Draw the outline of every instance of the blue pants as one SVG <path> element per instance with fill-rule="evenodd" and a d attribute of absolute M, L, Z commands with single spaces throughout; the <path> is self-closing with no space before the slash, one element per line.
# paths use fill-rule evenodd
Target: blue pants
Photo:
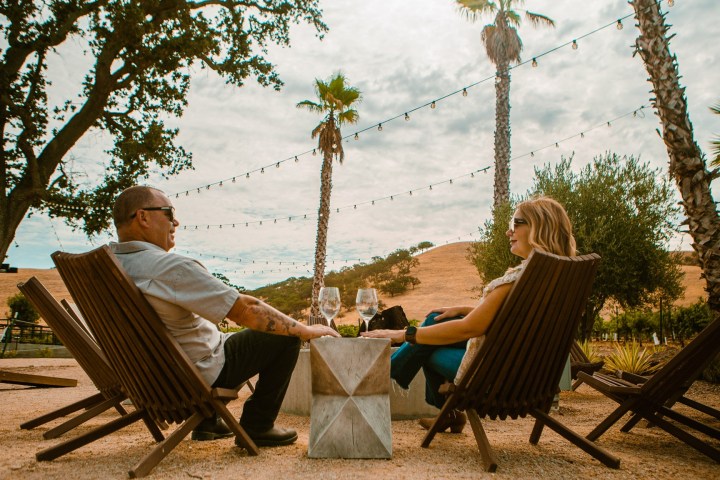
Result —
<path fill-rule="evenodd" d="M 403 389 L 408 389 L 409 385 L 422 367 L 426 381 L 426 388 L 425 399 L 428 404 L 441 408 L 445 401 L 445 396 L 438 393 L 440 386 L 447 381 L 453 381 L 465 352 L 467 340 L 450 345 L 421 345 L 405 343 L 397 350 L 393 354 L 391 358 L 391 376 Z M 440 314 L 432 313 L 425 320 L 421 326 L 429 326 L 437 323 L 434 318 Z"/>

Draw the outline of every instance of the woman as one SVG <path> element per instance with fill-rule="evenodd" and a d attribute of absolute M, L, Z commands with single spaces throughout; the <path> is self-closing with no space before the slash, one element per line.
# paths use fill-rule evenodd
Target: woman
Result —
<path fill-rule="evenodd" d="M 426 380 L 426 402 L 441 409 L 446 398 L 437 391 L 443 383 L 461 378 L 473 358 L 479 349 L 489 326 L 502 305 L 512 286 L 524 268 L 528 257 L 533 249 L 565 256 L 575 255 L 576 244 L 569 219 L 562 205 L 550 197 L 538 197 L 520 203 L 515 211 L 506 234 L 510 242 L 510 252 L 524 259 L 521 264 L 508 270 L 505 275 L 492 281 L 484 288 L 482 298 L 477 306 L 442 307 L 431 311 L 420 328 L 410 327 L 406 330 L 378 330 L 362 333 L 363 337 L 390 338 L 396 343 L 406 342 L 393 354 L 391 361 L 391 376 L 401 387 L 406 389 L 419 370 L 423 369 Z M 450 428 L 453 433 L 460 433 L 466 422 L 465 414 L 456 410 L 441 427 L 440 432 Z M 421 419 L 420 424 L 428 430 L 435 419 Z"/>

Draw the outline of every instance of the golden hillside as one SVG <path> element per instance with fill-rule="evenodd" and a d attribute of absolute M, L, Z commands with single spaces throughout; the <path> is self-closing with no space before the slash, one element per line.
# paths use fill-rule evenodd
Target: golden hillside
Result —
<path fill-rule="evenodd" d="M 393 297 L 380 297 L 386 306 L 401 305 L 409 318 L 422 319 L 431 308 L 442 306 L 472 304 L 477 301 L 478 289 L 481 285 L 476 269 L 466 258 L 469 242 L 459 242 L 434 248 L 418 256 L 419 264 L 412 273 L 420 279 L 421 284 L 404 295 Z M 5 314 L 7 310 L 6 299 L 18 292 L 16 284 L 36 275 L 40 280 L 58 300 L 70 297 L 56 270 L 30 269 L 20 269 L 19 273 L 0 273 L 0 298 L 2 302 L 0 314 Z M 700 298 L 707 298 L 704 288 L 704 281 L 700 278 L 701 270 L 696 266 L 681 266 L 685 276 L 684 282 L 686 289 L 684 297 L 675 303 L 679 306 L 686 306 L 695 302 Z M 357 316 L 353 311 L 341 323 L 357 321 Z"/>

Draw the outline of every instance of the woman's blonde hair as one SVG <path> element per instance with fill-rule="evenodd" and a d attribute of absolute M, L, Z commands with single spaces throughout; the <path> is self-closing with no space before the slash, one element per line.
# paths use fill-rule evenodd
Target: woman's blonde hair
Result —
<path fill-rule="evenodd" d="M 520 203 L 516 209 L 520 217 L 526 220 L 530 229 L 529 240 L 530 245 L 534 248 L 558 255 L 571 256 L 576 254 L 576 242 L 572 232 L 571 222 L 563 206 L 551 197 L 539 196 Z"/>

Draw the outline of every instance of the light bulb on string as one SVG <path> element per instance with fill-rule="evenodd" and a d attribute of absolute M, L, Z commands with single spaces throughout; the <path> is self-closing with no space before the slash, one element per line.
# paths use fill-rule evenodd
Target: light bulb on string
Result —
<path fill-rule="evenodd" d="M 409 121 L 410 119 L 410 118 L 407 112 L 406 112 L 404 116 L 405 121 Z"/>
<path fill-rule="evenodd" d="M 250 177 L 250 173 L 248 173 L 250 172 L 246 173 L 246 178 L 249 179 Z"/>
<path fill-rule="evenodd" d="M 381 122 L 380 124 L 378 124 L 377 130 L 380 131 L 384 130 L 383 129 Z"/>
<path fill-rule="evenodd" d="M 297 164 L 299 161 L 298 157 L 296 156 L 295 155 L 294 159 Z"/>
<path fill-rule="evenodd" d="M 572 43 L 572 48 L 573 50 L 577 50 L 578 48 L 578 44 L 576 40 L 573 40 Z"/>
<path fill-rule="evenodd" d="M 355 140 L 359 140 L 359 134 L 357 133 L 355 133 L 354 138 Z"/>
<path fill-rule="evenodd" d="M 533 57 L 532 62 L 532 67 L 537 67 L 538 65 L 538 63 L 535 57 L 534 59 Z"/>
<path fill-rule="evenodd" d="M 617 30 L 621 30 L 623 29 L 623 25 L 621 19 L 618 19 L 617 22 L 616 26 Z"/>
<path fill-rule="evenodd" d="M 233 177 L 232 180 L 233 183 L 236 183 L 236 177 Z"/>
<path fill-rule="evenodd" d="M 259 173 L 264 174 L 265 173 L 264 168 L 265 167 L 261 168 L 261 172 Z"/>
<path fill-rule="evenodd" d="M 465 97 L 467 97 L 468 93 L 466 88 L 463 88 L 462 95 Z"/>
<path fill-rule="evenodd" d="M 275 166 L 277 167 L 275 168 L 279 168 L 280 166 L 280 162 L 277 162 Z"/>
<path fill-rule="evenodd" d="M 316 149 L 313 149 L 312 154 L 314 156 L 316 156 L 317 152 L 316 154 Z"/>
<path fill-rule="evenodd" d="M 432 108 L 430 109 L 435 109 L 436 107 L 436 102 L 434 101 L 432 101 L 430 107 Z"/>

